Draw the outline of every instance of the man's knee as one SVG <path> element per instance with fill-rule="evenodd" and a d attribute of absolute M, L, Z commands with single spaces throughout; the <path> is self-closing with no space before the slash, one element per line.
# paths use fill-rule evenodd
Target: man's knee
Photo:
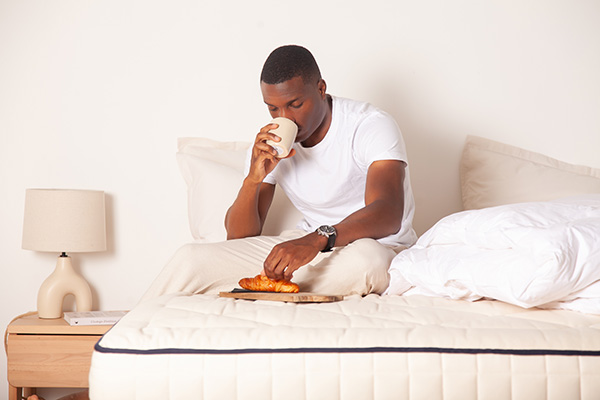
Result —
<path fill-rule="evenodd" d="M 388 269 L 395 254 L 393 250 L 381 244 L 374 239 L 366 238 L 359 239 L 348 245 L 346 249 L 357 268 L 369 271 L 382 270 L 387 272 Z"/>
<path fill-rule="evenodd" d="M 357 277 L 362 277 L 364 288 L 356 292 L 363 295 L 369 293 L 381 293 L 386 289 L 389 282 L 389 276 L 388 269 L 395 255 L 393 250 L 372 239 L 359 239 L 348 246 L 347 250 L 350 252 L 347 255 L 351 261 L 347 265 L 351 268 L 345 272 Z"/>

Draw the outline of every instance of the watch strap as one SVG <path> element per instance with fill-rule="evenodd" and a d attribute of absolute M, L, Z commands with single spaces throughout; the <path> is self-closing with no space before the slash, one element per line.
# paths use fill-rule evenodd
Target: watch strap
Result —
<path fill-rule="evenodd" d="M 325 225 L 320 227 L 316 230 L 317 234 L 327 237 L 328 240 L 326 246 L 321 252 L 330 252 L 334 246 L 337 237 L 337 233 L 336 229 L 332 226 Z"/>
<path fill-rule="evenodd" d="M 334 248 L 336 238 L 336 234 L 335 233 L 328 236 L 328 241 L 326 247 L 320 252 L 328 252 L 332 251 L 333 246 Z"/>

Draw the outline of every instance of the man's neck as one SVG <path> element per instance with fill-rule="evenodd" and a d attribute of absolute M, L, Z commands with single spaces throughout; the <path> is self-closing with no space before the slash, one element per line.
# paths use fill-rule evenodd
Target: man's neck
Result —
<path fill-rule="evenodd" d="M 332 97 L 328 94 L 325 101 L 327 102 L 326 111 L 322 122 L 312 135 L 307 139 L 300 144 L 304 147 L 312 147 L 316 145 L 322 141 L 326 135 L 331 125 L 332 119 Z"/>

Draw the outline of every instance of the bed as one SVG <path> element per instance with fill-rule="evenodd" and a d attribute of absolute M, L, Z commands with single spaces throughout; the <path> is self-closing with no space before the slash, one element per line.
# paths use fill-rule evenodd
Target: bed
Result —
<path fill-rule="evenodd" d="M 390 267 L 391 284 L 385 295 L 349 296 L 338 302 L 305 304 L 242 300 L 181 291 L 144 299 L 96 344 L 90 372 L 90 398 L 94 400 L 150 398 L 239 399 L 537 399 L 595 399 L 600 392 L 600 170 L 558 162 L 545 156 L 481 138 L 468 137 L 461 163 L 461 175 L 464 211 L 444 218 L 419 238 L 416 245 L 398 255 Z M 181 139 L 177 158 L 188 187 L 190 227 L 196 241 L 222 240 L 225 234 L 219 219 L 241 181 L 245 144 L 215 142 L 204 139 Z M 295 217 L 281 196 L 268 229 L 278 230 Z M 221 200 L 201 198 L 209 185 L 220 185 Z"/>

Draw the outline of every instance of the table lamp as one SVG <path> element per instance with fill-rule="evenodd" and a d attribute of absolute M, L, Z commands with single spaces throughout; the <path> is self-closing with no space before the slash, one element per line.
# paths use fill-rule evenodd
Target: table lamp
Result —
<path fill-rule="evenodd" d="M 92 311 L 92 293 L 89 285 L 83 277 L 74 270 L 67 252 L 93 252 L 106 250 L 106 236 L 104 192 L 88 190 L 48 189 L 26 189 L 22 245 L 23 249 L 46 252 L 55 252 L 60 254 L 54 271 L 42 284 L 38 292 L 37 305 L 39 318 L 61 318 L 64 297 L 70 293 L 75 296 L 77 311 Z"/>

